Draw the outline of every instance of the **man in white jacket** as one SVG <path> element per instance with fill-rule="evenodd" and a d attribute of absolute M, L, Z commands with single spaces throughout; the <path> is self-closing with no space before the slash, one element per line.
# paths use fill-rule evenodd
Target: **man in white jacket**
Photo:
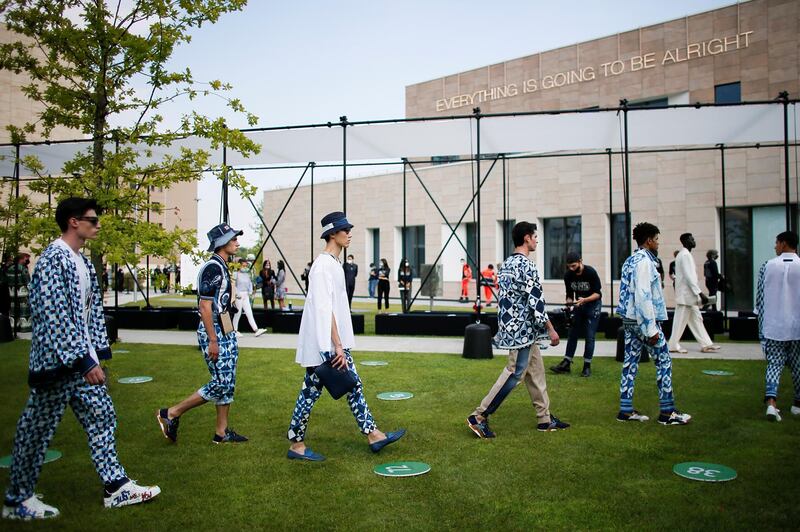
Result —
<path fill-rule="evenodd" d="M 355 343 L 343 269 L 339 257 L 343 249 L 350 246 L 352 226 L 343 212 L 334 212 L 325 216 L 321 222 L 323 231 L 320 237 L 326 240 L 325 250 L 315 259 L 309 273 L 309 289 L 305 300 L 298 339 L 296 362 L 305 369 L 305 377 L 295 406 L 287 436 L 291 443 L 287 456 L 289 459 L 321 461 L 326 458 L 305 446 L 305 435 L 312 408 L 322 394 L 323 386 L 315 370 L 329 360 L 334 368 L 350 372 L 357 384 L 347 395 L 347 400 L 360 431 L 366 435 L 371 451 L 377 453 L 385 446 L 398 440 L 406 433 L 404 429 L 386 434 L 378 430 L 363 392 L 363 387 L 350 352 Z"/>
<path fill-rule="evenodd" d="M 704 353 L 718 351 L 720 347 L 714 344 L 704 327 L 699 305 L 708 303 L 708 298 L 703 294 L 699 286 L 695 262 L 691 254 L 691 250 L 696 247 L 695 239 L 691 233 L 685 233 L 680 236 L 680 240 L 683 247 L 678 254 L 675 261 L 675 283 L 676 305 L 671 336 L 669 342 L 669 352 L 687 353 L 687 350 L 681 347 L 679 342 L 687 325 Z"/>

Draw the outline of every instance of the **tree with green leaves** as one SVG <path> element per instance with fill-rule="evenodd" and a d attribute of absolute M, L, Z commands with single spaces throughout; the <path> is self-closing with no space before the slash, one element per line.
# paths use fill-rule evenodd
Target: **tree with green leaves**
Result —
<path fill-rule="evenodd" d="M 161 113 L 170 102 L 182 98 L 193 100 L 210 95 L 222 96 L 231 110 L 243 114 L 250 126 L 258 119 L 246 111 L 238 99 L 228 96 L 232 87 L 218 80 L 201 83 L 188 68 L 173 69 L 167 65 L 177 46 L 189 44 L 193 32 L 225 14 L 243 9 L 247 0 L 0 0 L 0 15 L 15 38 L 0 45 L 0 68 L 26 75 L 31 80 L 21 90 L 44 109 L 29 123 L 9 126 L 12 143 L 22 143 L 32 134 L 48 139 L 54 129 L 66 127 L 87 140 L 86 148 L 65 164 L 59 175 L 48 175 L 43 164 L 33 156 L 23 156 L 19 162 L 24 175 L 34 177 L 19 198 L 6 187 L 4 201 L 0 208 L 0 236 L 7 250 L 28 247 L 37 253 L 59 234 L 51 212 L 58 199 L 69 196 L 90 196 L 96 198 L 104 211 L 100 236 L 92 245 L 92 259 L 99 271 L 102 262 L 136 264 L 144 254 L 175 260 L 180 253 L 191 253 L 197 244 L 194 230 L 168 229 L 147 221 L 146 212 L 159 213 L 165 206 L 151 202 L 149 191 L 199 179 L 204 171 L 211 171 L 247 196 L 256 191 L 241 174 L 223 167 L 220 161 L 211 159 L 211 151 L 223 146 L 246 156 L 260 151 L 260 147 L 236 129 L 229 128 L 223 118 L 211 118 L 195 111 L 183 115 L 177 126 L 167 128 Z M 175 145 L 190 136 L 205 148 L 189 148 L 185 142 L 178 150 Z"/>

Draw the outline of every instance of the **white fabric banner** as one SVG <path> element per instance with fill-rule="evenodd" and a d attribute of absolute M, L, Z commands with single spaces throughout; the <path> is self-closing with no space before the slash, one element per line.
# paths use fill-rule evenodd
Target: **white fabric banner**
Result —
<path fill-rule="evenodd" d="M 628 113 L 630 149 L 647 148 L 783 141 L 783 110 L 780 104 L 750 106 L 633 110 Z M 622 115 L 614 110 L 592 113 L 552 114 L 481 118 L 481 153 L 543 153 L 588 150 L 621 149 Z M 439 120 L 347 126 L 347 161 L 379 160 L 427 157 L 438 155 L 468 155 L 477 149 L 476 125 L 473 119 L 443 119 Z M 247 159 L 232 150 L 227 153 L 227 164 L 234 166 L 243 166 L 337 162 L 343 159 L 343 127 L 334 125 L 329 127 L 272 130 L 246 133 L 250 138 L 262 146 L 262 152 Z M 82 150 L 89 150 L 90 142 L 81 142 L 21 147 L 22 155 L 37 155 L 45 166 L 45 173 L 61 174 L 64 163 Z M 210 166 L 222 165 L 222 149 L 211 150 L 208 140 L 192 137 L 175 141 L 171 146 L 140 147 L 141 164 L 157 163 L 164 154 L 177 155 L 181 147 L 207 149 L 211 154 Z M 0 175 L 12 176 L 14 147 L 1 147 L 0 154 L 8 156 L 0 164 Z M 23 169 L 22 175 L 31 175 Z"/>

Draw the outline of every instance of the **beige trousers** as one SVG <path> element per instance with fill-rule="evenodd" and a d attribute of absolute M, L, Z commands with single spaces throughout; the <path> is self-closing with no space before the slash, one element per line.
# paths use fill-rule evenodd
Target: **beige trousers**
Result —
<path fill-rule="evenodd" d="M 537 345 L 533 343 L 531 347 L 518 350 L 513 350 L 509 352 L 507 364 L 491 389 L 472 415 L 477 415 L 486 417 L 495 412 L 506 397 L 520 381 L 524 381 L 537 414 L 538 423 L 550 423 L 549 399 L 546 388 L 545 370 L 541 354 Z"/>

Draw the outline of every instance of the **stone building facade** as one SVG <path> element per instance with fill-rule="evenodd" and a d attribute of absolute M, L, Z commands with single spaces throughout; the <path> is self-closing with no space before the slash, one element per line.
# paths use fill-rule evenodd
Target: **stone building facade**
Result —
<path fill-rule="evenodd" d="M 470 114 L 475 106 L 488 113 L 616 107 L 624 97 L 632 106 L 772 100 L 783 90 L 795 99 L 800 92 L 800 3 L 789 0 L 755 0 L 412 85 L 406 88 L 406 113 L 409 118 Z M 651 221 L 661 228 L 661 256 L 666 270 L 683 232 L 693 232 L 699 247 L 694 253 L 702 286 L 705 251 L 727 244 L 726 269 L 734 289 L 729 296 L 730 309 L 752 309 L 753 277 L 759 264 L 771 256 L 775 234 L 785 228 L 783 147 L 732 148 L 725 151 L 726 195 L 726 232 L 722 232 L 721 150 L 631 154 L 630 163 L 632 221 Z M 596 267 L 604 284 L 604 303 L 615 302 L 618 266 L 631 250 L 625 249 L 621 157 L 601 154 L 508 159 L 505 163 L 506 203 L 504 215 L 502 162 L 496 164 L 481 191 L 480 267 L 501 262 L 508 250 L 503 227 L 525 219 L 538 224 L 540 244 L 536 254 L 549 302 L 564 301 L 563 260 L 567 251 L 580 251 L 586 263 Z M 404 255 L 419 269 L 441 255 L 445 298 L 457 299 L 460 275 L 459 260 L 467 255 L 453 240 L 443 249 L 450 231 L 414 174 L 406 170 L 406 230 L 403 238 L 403 175 L 400 171 L 347 182 L 347 216 L 356 225 L 351 251 L 360 267 L 356 295 L 366 295 L 368 263 L 385 256 L 394 272 Z M 342 207 L 342 182 L 330 182 L 314 186 L 314 213 L 310 213 L 311 188 L 301 186 L 273 234 L 297 275 L 312 256 L 318 225 L 309 231 L 310 220 Z M 430 154 L 446 164 L 413 165 L 451 225 L 459 220 L 473 194 L 474 166 L 460 154 Z M 274 190 L 264 194 L 264 219 L 269 223 L 281 209 L 292 190 Z M 796 149 L 790 155 L 792 218 L 797 225 Z M 471 224 L 455 231 L 474 256 L 477 243 Z M 279 254 L 271 243 L 264 249 L 274 263 Z M 475 223 L 477 213 L 470 208 L 463 222 Z M 674 295 L 667 278 L 666 296 L 671 304 Z M 484 174 L 493 161 L 480 161 Z M 289 275 L 290 291 L 299 291 Z M 614 189 L 609 193 L 609 165 Z"/>

